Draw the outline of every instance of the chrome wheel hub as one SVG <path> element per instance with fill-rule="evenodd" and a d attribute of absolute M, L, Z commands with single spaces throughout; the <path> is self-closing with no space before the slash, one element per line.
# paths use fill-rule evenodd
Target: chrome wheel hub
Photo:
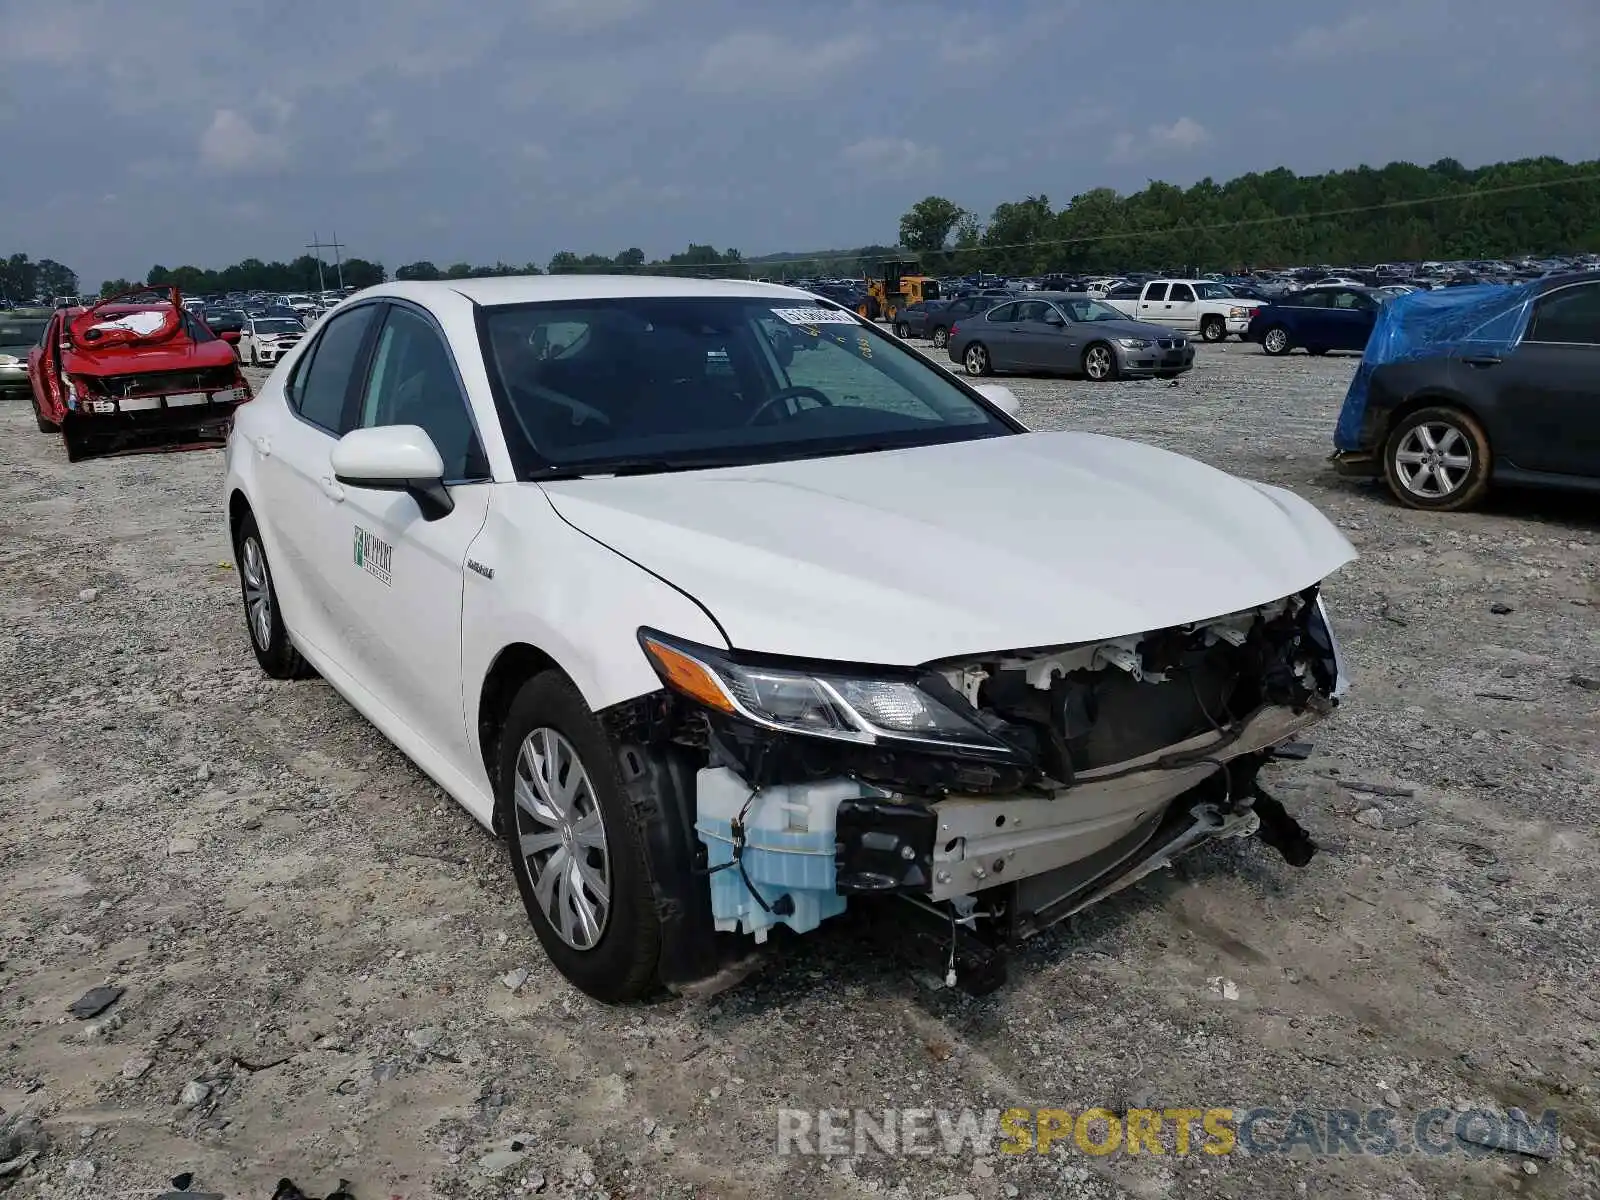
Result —
<path fill-rule="evenodd" d="M 1275 329 L 1266 334 L 1266 347 L 1275 352 L 1280 351 L 1287 345 L 1287 334 L 1279 329 Z"/>
<path fill-rule="evenodd" d="M 1473 454 L 1470 442 L 1458 428 L 1443 422 L 1430 422 L 1415 427 L 1405 435 L 1395 453 L 1394 466 L 1399 482 L 1409 492 L 1425 499 L 1440 499 L 1451 494 L 1463 485 L 1473 465 Z"/>
<path fill-rule="evenodd" d="M 270 648 L 273 617 L 271 588 L 264 555 L 257 537 L 252 536 L 245 539 L 241 561 L 241 574 L 243 582 L 247 622 L 257 647 L 264 652 Z"/>
<path fill-rule="evenodd" d="M 1086 364 L 1087 372 L 1091 378 L 1098 379 L 1104 378 L 1109 372 L 1110 366 L 1110 352 L 1101 347 L 1097 347 L 1089 351 Z"/>
<path fill-rule="evenodd" d="M 542 912 L 563 942 L 577 950 L 593 949 L 606 929 L 611 897 L 608 845 L 604 822 L 590 777 L 571 743 L 557 730 L 540 727 L 529 734 L 518 753 L 513 784 L 514 811 L 519 853 L 523 856 Z"/>

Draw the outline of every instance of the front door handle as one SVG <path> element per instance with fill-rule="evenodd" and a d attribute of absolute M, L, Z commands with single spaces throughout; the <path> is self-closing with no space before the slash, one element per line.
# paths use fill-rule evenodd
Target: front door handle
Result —
<path fill-rule="evenodd" d="M 344 488 L 331 476 L 323 476 L 320 482 L 321 487 L 326 496 L 335 503 L 341 503 L 345 498 Z"/>
<path fill-rule="evenodd" d="M 1464 357 L 1462 361 L 1471 366 L 1482 368 L 1499 364 L 1503 361 L 1499 356 L 1487 355 Z"/>

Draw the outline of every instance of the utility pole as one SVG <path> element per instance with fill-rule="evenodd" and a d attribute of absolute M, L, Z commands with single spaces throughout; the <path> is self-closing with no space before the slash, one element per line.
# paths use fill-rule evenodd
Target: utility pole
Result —
<path fill-rule="evenodd" d="M 342 258 L 339 253 L 344 248 L 342 244 L 338 242 L 336 232 L 332 242 L 325 243 L 321 242 L 319 237 L 314 231 L 313 242 L 306 244 L 305 248 L 312 251 L 317 259 L 319 279 L 319 291 L 326 291 L 323 273 L 323 263 L 321 255 L 322 250 L 331 250 L 335 253 L 337 271 L 339 282 L 339 287 L 343 289 L 342 268 Z"/>

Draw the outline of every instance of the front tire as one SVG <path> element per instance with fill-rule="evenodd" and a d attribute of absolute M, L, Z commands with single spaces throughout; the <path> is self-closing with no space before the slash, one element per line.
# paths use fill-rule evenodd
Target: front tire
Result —
<path fill-rule="evenodd" d="M 894 327 L 894 333 L 896 337 L 902 340 L 907 340 L 910 336 L 909 327 L 903 323 L 897 323 Z"/>
<path fill-rule="evenodd" d="M 1102 341 L 1092 344 L 1085 349 L 1082 362 L 1084 376 L 1092 382 L 1106 382 L 1116 379 L 1118 372 L 1117 358 L 1110 346 Z"/>
<path fill-rule="evenodd" d="M 503 831 L 519 891 L 534 931 L 554 966 L 578 988 L 601 1002 L 616 1003 L 638 999 L 657 989 L 662 927 L 655 909 L 639 831 L 627 801 L 614 746 L 573 684 L 557 671 L 545 671 L 526 682 L 513 700 L 503 729 L 496 791 Z"/>
<path fill-rule="evenodd" d="M 1262 345 L 1264 353 L 1270 356 L 1283 356 L 1288 354 L 1292 348 L 1288 332 L 1282 325 L 1274 325 L 1265 331 L 1262 337 Z"/>
<path fill-rule="evenodd" d="M 38 402 L 37 396 L 30 393 L 30 399 L 35 416 L 38 430 L 45 433 L 54 433 L 59 432 L 60 428 L 59 424 L 50 422 L 43 414 Z"/>
<path fill-rule="evenodd" d="M 1434 511 L 1460 511 L 1477 505 L 1486 493 L 1492 465 L 1491 451 L 1486 433 L 1474 417 L 1460 409 L 1440 405 L 1420 409 L 1407 415 L 1394 426 L 1385 442 L 1383 462 L 1385 480 L 1396 499 L 1406 507 Z"/>
<path fill-rule="evenodd" d="M 974 342 L 968 346 L 963 355 L 963 364 L 967 374 L 976 377 L 983 377 L 992 374 L 992 364 L 987 349 L 982 343 Z"/>
<path fill-rule="evenodd" d="M 253 651 L 260 667 L 269 677 L 282 680 L 308 678 L 316 673 L 293 645 L 282 619 L 281 610 L 258 526 L 253 514 L 246 513 L 235 535 L 235 559 L 240 580 L 245 617 Z"/>
<path fill-rule="evenodd" d="M 249 363 L 252 367 L 259 367 L 259 357 L 254 342 L 250 348 Z"/>
<path fill-rule="evenodd" d="M 1210 344 L 1225 341 L 1227 334 L 1225 321 L 1219 317 L 1208 317 L 1202 322 L 1200 330 L 1202 339 Z"/>

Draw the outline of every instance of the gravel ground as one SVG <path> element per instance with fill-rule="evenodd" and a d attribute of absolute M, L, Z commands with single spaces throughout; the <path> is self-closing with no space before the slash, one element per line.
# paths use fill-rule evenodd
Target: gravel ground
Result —
<path fill-rule="evenodd" d="M 187 1171 L 196 1189 L 265 1199 L 283 1175 L 320 1197 L 345 1177 L 356 1197 L 560 1196 L 1208 1197 L 1600 1196 L 1600 1012 L 1596 875 L 1600 761 L 1600 511 L 1592 501 L 1504 495 L 1485 513 L 1436 517 L 1399 510 L 1374 486 L 1335 479 L 1322 463 L 1352 358 L 1266 360 L 1252 346 L 1203 347 L 1197 369 L 1177 384 L 1011 380 L 1036 428 L 1081 427 L 1151 441 L 1308 495 L 1344 529 L 1362 554 L 1328 588 L 1356 685 L 1306 761 L 1271 765 L 1269 782 L 1326 850 L 1302 871 L 1255 843 L 1209 849 L 1027 945 L 1005 990 L 979 1001 L 930 986 L 866 948 L 844 919 L 722 997 L 607 1010 L 567 987 L 541 959 L 498 846 L 324 684 L 265 681 L 250 656 L 219 506 L 219 452 L 68 463 L 58 440 L 35 432 L 25 403 L 0 406 L 0 773 L 0 1156 L 40 1154 L 0 1180 L 15 1196 L 150 1196 Z M 1554 1162 L 1498 1153 L 1429 1156 L 1085 1155 L 1062 1144 L 1050 1155 L 778 1157 L 778 1108 L 1018 1106 L 1395 1108 L 1403 1121 L 1426 1107 L 1560 1109 L 1565 1145 Z M 126 990 L 103 1017 L 75 1021 L 67 1004 L 107 982 Z"/>

